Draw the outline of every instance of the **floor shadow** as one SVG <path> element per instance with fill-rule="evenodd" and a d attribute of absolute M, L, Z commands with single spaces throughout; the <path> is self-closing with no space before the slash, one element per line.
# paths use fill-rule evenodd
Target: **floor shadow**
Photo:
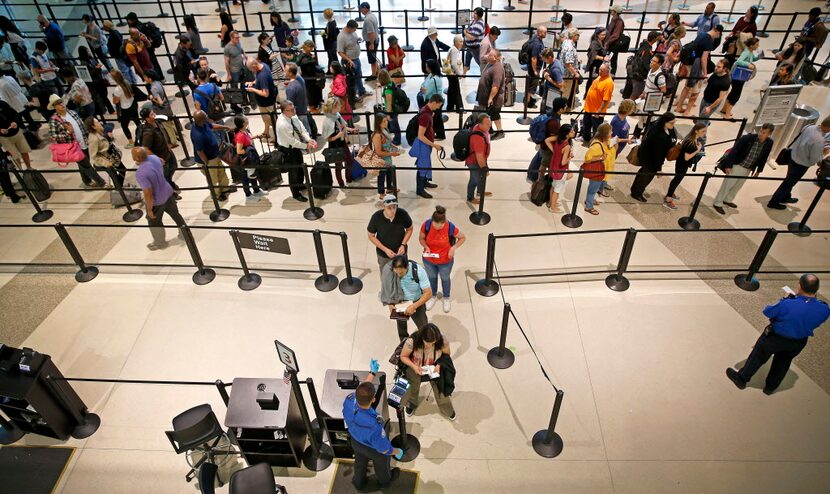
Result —
<path fill-rule="evenodd" d="M 470 340 L 469 333 L 466 328 L 459 319 L 439 311 L 440 304 L 437 302 L 430 315 L 430 321 L 437 325 L 441 331 L 453 345 L 452 357 L 456 359 L 465 353 L 470 347 Z M 433 313 L 439 310 L 438 314 Z"/>
<path fill-rule="evenodd" d="M 771 362 L 771 358 L 768 362 L 761 366 L 751 380 L 747 383 L 747 387 L 758 389 L 763 389 L 765 386 L 765 380 L 768 373 Z M 793 388 L 796 382 L 799 378 L 798 374 L 796 373 L 790 368 L 776 391 L 779 392 Z M 745 359 L 733 365 L 735 369 L 739 370 L 743 368 L 747 360 Z"/>
<path fill-rule="evenodd" d="M 428 447 L 421 441 L 421 449 L 419 457 L 428 461 L 434 464 L 441 464 L 448 459 L 450 454 L 455 448 L 455 446 L 441 438 L 440 438 L 432 442 Z"/>
<path fill-rule="evenodd" d="M 772 196 L 768 196 L 760 196 L 755 198 L 756 203 L 761 204 L 764 212 L 771 220 L 777 223 L 785 225 L 791 222 L 800 215 L 801 209 L 795 205 L 791 204 L 784 210 L 777 210 L 765 207 Z"/>

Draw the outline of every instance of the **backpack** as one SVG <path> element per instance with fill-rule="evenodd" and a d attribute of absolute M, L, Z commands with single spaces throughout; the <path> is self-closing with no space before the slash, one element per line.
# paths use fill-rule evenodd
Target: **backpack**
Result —
<path fill-rule="evenodd" d="M 455 228 L 452 222 L 447 222 L 449 227 L 449 241 L 450 245 L 456 245 L 457 238 L 452 234 L 454 232 Z M 432 219 L 428 219 L 425 223 L 424 228 L 424 233 L 429 234 L 431 227 L 432 223 Z M 414 270 L 413 272 L 413 280 L 414 278 Z"/>
<path fill-rule="evenodd" d="M 683 45 L 680 54 L 680 60 L 683 65 L 692 65 L 697 57 L 697 55 L 695 52 L 695 42 L 693 41 Z"/>
<path fill-rule="evenodd" d="M 159 48 L 163 43 L 162 33 L 160 29 L 152 22 L 144 22 L 139 30 L 150 40 L 152 48 Z"/>
<path fill-rule="evenodd" d="M 398 113 L 403 113 L 408 112 L 410 107 L 411 103 L 410 99 L 402 88 L 398 86 L 393 87 L 392 100 L 393 112 Z"/>
<path fill-rule="evenodd" d="M 529 65 L 530 61 L 531 40 L 529 40 L 522 44 L 518 56 L 518 60 L 520 65 Z"/>
<path fill-rule="evenodd" d="M 418 119 L 419 113 L 411 118 L 406 127 L 405 133 L 408 144 L 412 146 L 417 138 L 418 134 Z"/>
<path fill-rule="evenodd" d="M 536 144 L 542 144 L 546 138 L 546 126 L 552 116 L 546 113 L 544 113 L 532 119 L 529 129 L 531 140 Z"/>
<path fill-rule="evenodd" d="M 471 138 L 474 134 L 485 138 L 484 134 L 480 131 L 473 131 L 469 129 L 462 129 L 456 133 L 453 139 L 453 155 L 455 160 L 460 161 L 464 161 L 470 156 L 470 142 Z"/>
<path fill-rule="evenodd" d="M 205 109 L 206 114 L 210 120 L 218 120 L 224 117 L 224 109 L 220 100 L 216 97 L 216 93 L 210 94 L 206 93 L 198 88 L 194 88 L 193 91 L 202 96 L 208 100 L 208 108 Z"/>
<path fill-rule="evenodd" d="M 505 86 L 511 82 L 514 78 L 514 72 L 511 65 L 507 62 L 503 62 L 504 72 L 504 84 Z"/>

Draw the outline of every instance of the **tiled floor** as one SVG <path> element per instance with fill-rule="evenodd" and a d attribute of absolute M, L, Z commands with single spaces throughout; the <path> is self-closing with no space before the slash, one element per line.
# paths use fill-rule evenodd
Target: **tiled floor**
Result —
<path fill-rule="evenodd" d="M 741 393 L 722 375 L 725 368 L 745 360 L 763 322 L 759 310 L 780 296 L 778 286 L 796 283 L 795 275 L 761 276 L 763 290 L 750 294 L 736 289 L 729 274 L 716 277 L 631 275 L 631 290 L 620 293 L 607 290 L 600 276 L 504 280 L 502 290 L 552 380 L 566 392 L 557 428 L 566 445 L 560 457 L 546 461 L 532 452 L 530 437 L 547 426 L 554 397 L 518 327 L 511 321 L 507 341 L 518 357 L 512 369 L 494 371 L 484 359 L 488 350 L 497 344 L 503 306 L 501 295 L 485 299 L 474 292 L 474 283 L 483 275 L 487 233 L 568 232 L 557 216 L 530 204 L 523 173 L 493 172 L 488 183 L 490 224 L 479 228 L 467 220 L 471 208 L 463 202 L 467 174 L 457 162 L 445 162 L 450 170 L 436 168 L 435 200 L 416 199 L 412 172 L 400 172 L 401 204 L 419 225 L 439 203 L 468 237 L 455 262 L 452 312 L 444 315 L 438 304 L 429 315 L 448 337 L 460 372 L 454 402 L 460 418 L 454 423 L 440 417 L 433 400 L 422 405 L 408 423 L 423 445 L 420 457 L 406 466 L 421 471 L 420 493 L 571 492 L 601 493 L 726 492 L 735 491 L 821 493 L 830 491 L 830 408 L 827 328 L 822 328 L 787 376 L 780 392 L 768 398 L 760 390 L 763 372 Z M 312 276 L 263 274 L 263 286 L 250 293 L 237 289 L 238 271 L 221 270 L 211 285 L 195 286 L 190 279 L 194 268 L 102 268 L 99 277 L 90 283 L 67 286 L 68 273 L 37 274 L 5 266 L 0 282 L 3 304 L 1 339 L 17 334 L 24 344 L 51 355 L 67 376 L 157 380 L 232 381 L 234 377 L 279 377 L 283 373 L 271 342 L 278 338 L 296 350 L 303 376 L 321 382 L 326 368 L 365 368 L 372 357 L 384 363 L 396 344 L 394 328 L 376 299 L 379 283 L 373 247 L 366 241 L 365 224 L 376 207 L 373 191 L 340 190 L 322 204 L 326 216 L 311 223 L 283 189 L 253 207 L 237 192 L 226 205 L 233 215 L 221 227 L 315 228 L 348 233 L 353 269 L 365 284 L 357 296 L 315 291 Z M 69 442 L 80 448 L 61 486 L 60 493 L 146 492 L 181 493 L 195 488 L 184 483 L 185 459 L 174 454 L 163 433 L 173 416 L 190 406 L 209 402 L 222 420 L 224 407 L 214 387 L 78 383 L 76 389 L 91 409 L 102 417 L 102 428 L 87 440 Z M 624 233 L 498 240 L 496 260 L 501 275 L 555 270 L 609 269 L 616 265 Z M 701 233 L 639 234 L 630 269 L 747 266 L 763 234 L 732 232 L 716 239 Z M 686 214 L 701 180 L 690 176 L 681 184 L 681 210 L 672 213 L 658 203 L 668 179 L 654 180 L 650 204 L 637 204 L 626 195 L 627 176 L 595 216 L 585 214 L 583 230 L 611 228 L 675 228 L 677 218 Z M 190 263 L 188 251 L 180 242 L 158 252 L 147 252 L 146 228 L 68 229 L 90 263 Z M 762 207 L 774 186 L 767 182 L 748 183 L 737 198 L 740 208 L 723 218 L 709 208 L 715 189 L 707 190 L 698 217 L 705 228 L 781 228 L 802 214 L 817 188 L 807 183 L 797 188 L 801 202 L 787 211 L 770 211 Z M 52 228 L 0 229 L 1 262 L 68 262 Z M 828 234 L 803 238 L 780 235 L 765 265 L 774 270 L 828 269 Z M 101 193 L 57 193 L 48 204 L 56 213 L 52 222 L 125 225 Z M 248 262 L 255 268 L 316 269 L 311 235 L 288 234 L 292 256 L 250 252 Z M 522 131 L 493 144 L 492 167 L 522 170 L 534 152 Z M 238 264 L 227 230 L 195 230 L 194 236 L 207 265 Z M 275 471 L 292 494 L 327 492 L 333 468 L 315 474 L 299 469 Z M 190 225 L 210 225 L 206 192 L 185 192 L 179 207 Z M 735 115 L 750 118 L 773 65 L 766 60 L 756 80 L 748 84 Z M 31 206 L 0 203 L 1 224 L 30 224 Z M 329 270 L 340 279 L 345 276 L 338 238 L 323 236 Z M 826 88 L 805 87 L 799 102 L 830 113 Z M 811 222 L 814 229 L 830 227 L 829 196 L 824 197 Z M 525 13 L 492 15 L 490 24 L 519 26 L 528 23 Z M 734 138 L 736 124 L 714 123 L 709 140 Z M 176 178 L 182 186 L 202 186 L 205 178 L 192 169 Z M 817 3 L 793 0 L 778 8 L 805 11 Z M 403 17 L 383 13 L 391 33 L 403 25 Z M 712 149 L 701 167 L 710 171 L 724 146 Z M 604 20 L 604 16 L 577 15 L 577 23 L 585 27 Z M 77 174 L 49 180 L 64 187 L 77 187 Z M 216 28 L 215 17 L 199 17 L 203 32 Z M 505 36 L 512 49 L 521 46 L 516 30 Z M 779 34 L 762 41 L 764 48 L 778 48 Z M 406 72 L 417 71 L 417 54 L 410 54 Z M 48 169 L 43 150 L 36 155 L 36 167 Z M 573 204 L 573 183 L 564 195 L 565 206 Z M 523 129 L 511 117 L 504 120 L 508 130 Z M 785 29 L 787 18 L 772 22 L 771 29 Z M 52 441 L 31 437 L 25 443 L 48 444 Z M 411 77 L 406 89 L 413 94 L 418 83 Z M 384 7 L 405 8 L 408 4 L 383 2 Z M 413 160 L 403 156 L 396 163 L 409 167 Z M 199 10 L 212 13 L 215 4 L 205 3 Z M 157 23 L 172 31 L 172 18 Z M 450 26 L 449 13 L 435 22 Z M 250 2 L 248 12 L 259 10 L 259 2 Z M 552 14 L 535 14 L 535 24 Z M 632 170 L 620 157 L 619 170 Z M 423 31 L 409 41 L 418 46 Z M 764 175 L 783 176 L 780 168 Z M 336 5 L 322 1 L 315 9 Z M 469 80 L 462 92 L 475 89 Z M 254 38 L 242 39 L 250 49 Z"/>

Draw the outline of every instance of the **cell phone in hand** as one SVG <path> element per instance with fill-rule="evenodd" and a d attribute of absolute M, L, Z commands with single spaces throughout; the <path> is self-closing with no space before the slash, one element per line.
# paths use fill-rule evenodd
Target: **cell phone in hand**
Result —
<path fill-rule="evenodd" d="M 786 294 L 792 296 L 796 296 L 796 293 L 788 286 L 783 286 L 782 289 Z"/>

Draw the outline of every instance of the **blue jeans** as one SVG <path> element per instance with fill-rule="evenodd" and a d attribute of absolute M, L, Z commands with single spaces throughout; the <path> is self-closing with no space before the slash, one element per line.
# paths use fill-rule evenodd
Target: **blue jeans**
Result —
<path fill-rule="evenodd" d="M 249 170 L 244 168 L 242 170 L 242 183 L 244 192 L 246 197 L 252 196 L 250 187 L 252 187 L 254 193 L 260 192 L 259 184 L 256 178 L 249 178 Z"/>
<path fill-rule="evenodd" d="M 355 82 L 355 93 L 356 97 L 360 97 L 366 94 L 366 90 L 363 83 L 363 79 L 361 65 L 359 58 L 353 58 L 354 66 L 355 75 L 354 73 Z"/>
<path fill-rule="evenodd" d="M 477 165 L 469 166 L 470 175 L 467 186 L 467 200 L 471 202 L 474 198 L 477 190 L 480 195 L 482 191 L 481 185 L 482 169 Z"/>
<path fill-rule="evenodd" d="M 392 142 L 395 146 L 399 146 L 401 143 L 401 130 L 400 125 L 398 119 L 398 115 L 395 113 L 389 113 L 390 119 L 388 126 L 389 131 L 393 133 L 393 137 Z"/>
<path fill-rule="evenodd" d="M 136 79 L 133 73 L 131 66 L 127 64 L 124 60 L 117 58 L 116 57 L 115 61 L 118 68 L 124 76 L 126 82 L 132 84 L 136 84 Z"/>
<path fill-rule="evenodd" d="M 424 193 L 426 188 L 427 178 L 426 176 L 416 172 L 416 193 L 419 194 Z"/>
<path fill-rule="evenodd" d="M 464 60 L 464 67 L 470 68 L 473 58 L 479 66 L 481 65 L 479 55 L 480 51 L 478 46 L 474 48 L 467 48 L 465 53 Z"/>
<path fill-rule="evenodd" d="M 603 185 L 603 181 L 599 180 L 590 180 L 588 185 L 585 204 L 585 209 L 593 209 L 594 205 L 594 201 L 597 193 L 601 189 Z"/>
<path fill-rule="evenodd" d="M 433 295 L 437 294 L 438 284 L 438 276 L 440 275 L 441 278 L 442 292 L 444 298 L 449 298 L 451 289 L 451 271 L 454 263 L 454 259 L 445 264 L 435 264 L 424 258 L 424 267 L 426 271 L 433 294 Z"/>
<path fill-rule="evenodd" d="M 392 176 L 393 171 L 390 167 L 380 171 L 378 175 L 377 184 L 377 190 L 378 194 L 384 194 L 386 189 L 387 188 L 391 189 L 393 187 Z"/>

